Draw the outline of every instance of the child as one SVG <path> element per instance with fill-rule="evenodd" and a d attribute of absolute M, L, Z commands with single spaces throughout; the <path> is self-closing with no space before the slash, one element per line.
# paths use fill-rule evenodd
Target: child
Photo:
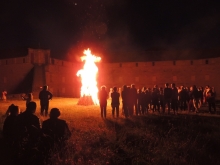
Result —
<path fill-rule="evenodd" d="M 7 100 L 6 94 L 7 96 L 7 91 L 3 91 L 2 94 L 2 100 L 5 101 Z"/>

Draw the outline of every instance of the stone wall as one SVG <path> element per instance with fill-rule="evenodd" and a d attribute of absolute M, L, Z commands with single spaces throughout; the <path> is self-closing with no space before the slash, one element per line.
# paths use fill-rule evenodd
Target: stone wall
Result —
<path fill-rule="evenodd" d="M 135 84 L 139 88 L 144 86 L 148 87 L 152 87 L 156 84 L 160 87 L 164 87 L 165 82 L 172 83 L 176 83 L 177 86 L 183 85 L 188 86 L 194 85 L 201 86 L 209 85 L 215 87 L 218 99 L 220 99 L 219 95 L 220 91 L 219 84 L 220 80 L 219 76 L 220 64 L 220 57 L 218 58 L 214 58 L 194 60 L 161 61 L 137 62 L 109 63 L 99 62 L 97 65 L 99 69 L 98 78 L 98 86 L 106 85 L 108 90 L 114 86 L 121 87 L 125 85 Z M 37 95 L 41 86 L 48 85 L 50 90 L 55 96 L 62 97 L 80 97 L 80 78 L 76 76 L 77 71 L 83 67 L 83 63 L 73 63 L 66 61 L 55 59 L 50 57 L 50 51 L 48 50 L 29 49 L 28 54 L 18 58 L 2 59 L 0 61 L 0 91 L 7 90 L 9 93 L 13 91 L 29 72 L 33 68 L 35 69 L 34 82 L 32 88 Z"/>
<path fill-rule="evenodd" d="M 65 61 L 54 59 L 53 60 L 53 64 L 50 64 L 45 67 L 46 79 L 46 83 L 49 87 L 50 91 L 56 96 L 61 97 L 79 97 L 80 93 L 80 89 L 79 91 L 80 85 L 80 80 L 76 75 L 77 72 L 80 68 L 80 64 L 67 62 Z"/>
<path fill-rule="evenodd" d="M 31 70 L 33 68 L 33 64 L 29 63 L 17 63 L 11 64 L 12 63 L 5 65 L 0 65 L 0 89 L 1 91 L 5 90 L 9 92 L 7 93 L 14 93 L 14 92 L 19 85 L 24 80 L 27 75 Z"/>
<path fill-rule="evenodd" d="M 109 88 L 116 86 L 121 87 L 124 85 L 129 85 L 133 83 L 139 88 L 144 86 L 148 87 L 152 87 L 157 84 L 159 87 L 163 87 L 166 82 L 170 83 L 174 83 L 178 86 L 182 85 L 187 86 L 195 85 L 199 86 L 203 86 L 209 85 L 215 87 L 217 94 L 220 93 L 219 83 L 220 81 L 219 72 L 220 68 L 219 61 L 220 63 L 220 58 L 212 58 L 208 59 L 191 60 L 175 61 L 165 61 L 143 62 L 117 63 L 99 63 L 99 85 L 105 85 Z"/>

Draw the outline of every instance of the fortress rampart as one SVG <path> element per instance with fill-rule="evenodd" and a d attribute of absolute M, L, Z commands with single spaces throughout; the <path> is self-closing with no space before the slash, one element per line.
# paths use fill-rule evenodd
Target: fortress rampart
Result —
<path fill-rule="evenodd" d="M 218 94 L 220 91 L 219 85 L 220 79 L 219 75 L 220 65 L 220 57 L 216 58 L 197 59 L 170 61 L 160 61 L 138 62 L 108 63 L 102 63 L 104 62 L 96 63 L 99 69 L 98 80 L 98 86 L 106 85 L 108 89 L 114 86 L 121 87 L 124 85 L 129 85 L 133 83 L 139 88 L 144 86 L 151 87 L 156 84 L 160 87 L 164 87 L 164 83 L 176 83 L 177 86 L 183 85 L 188 86 L 194 85 L 201 86 L 209 85 L 215 87 L 218 99 L 220 98 Z M 79 97 L 80 93 L 80 79 L 76 75 L 77 71 L 82 68 L 83 64 L 81 63 L 74 63 L 52 58 L 50 56 L 50 50 L 36 49 L 32 49 L 28 48 L 28 53 L 22 57 L 5 59 L 0 59 L 0 91 L 7 90 L 9 94 L 19 93 L 23 93 L 31 91 L 33 92 L 35 97 L 38 97 L 38 93 L 43 85 L 47 84 L 50 90 L 55 96 L 62 97 Z"/>

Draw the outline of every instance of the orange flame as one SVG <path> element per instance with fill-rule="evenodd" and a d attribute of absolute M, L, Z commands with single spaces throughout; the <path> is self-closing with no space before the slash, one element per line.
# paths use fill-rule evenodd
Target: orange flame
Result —
<path fill-rule="evenodd" d="M 98 71 L 98 67 L 96 66 L 95 62 L 98 62 L 102 59 L 99 57 L 94 56 L 96 55 L 92 55 L 90 49 L 86 49 L 88 50 L 84 50 L 84 52 L 85 56 L 82 56 L 81 59 L 83 61 L 85 61 L 85 63 L 82 69 L 77 72 L 77 76 L 80 76 L 81 78 L 81 84 L 82 82 L 81 91 L 81 97 L 86 96 L 91 96 L 94 103 L 95 104 L 99 104 L 98 98 L 97 95 L 98 91 L 96 78 L 97 76 Z"/>

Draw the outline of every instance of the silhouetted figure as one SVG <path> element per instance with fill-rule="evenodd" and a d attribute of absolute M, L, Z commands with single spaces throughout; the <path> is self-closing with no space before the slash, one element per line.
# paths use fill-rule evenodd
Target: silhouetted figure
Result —
<path fill-rule="evenodd" d="M 7 143 L 12 146 L 14 145 L 16 138 L 16 123 L 17 117 L 20 112 L 19 107 L 14 105 L 13 103 L 12 105 L 10 105 L 7 111 L 9 111 L 9 115 L 6 118 L 3 125 L 3 136 Z"/>
<path fill-rule="evenodd" d="M 40 121 L 38 117 L 34 114 L 36 112 L 36 108 L 37 106 L 35 102 L 29 102 L 26 109 L 23 113 L 19 114 L 17 118 L 17 125 L 18 133 L 19 133 L 21 137 L 28 135 L 31 139 L 36 139 L 38 135 L 39 137 L 40 125 Z"/>
<path fill-rule="evenodd" d="M 160 112 L 159 107 L 159 91 L 157 87 L 155 86 L 153 89 L 152 93 L 151 94 L 152 104 L 153 108 L 152 106 L 152 110 L 154 113 L 157 109 L 158 112 Z"/>
<path fill-rule="evenodd" d="M 111 94 L 111 99 L 112 113 L 113 119 L 115 116 L 115 110 L 116 112 L 116 116 L 118 119 L 119 115 L 119 108 L 120 102 L 119 97 L 120 99 L 120 93 L 118 91 L 117 87 L 113 87 L 113 92 Z"/>
<path fill-rule="evenodd" d="M 99 104 L 100 102 L 101 116 L 102 118 L 106 118 L 106 114 L 107 104 L 108 94 L 106 90 L 106 87 L 104 86 L 102 86 L 100 91 L 98 92 Z"/>
<path fill-rule="evenodd" d="M 48 143 L 44 145 L 50 147 L 46 149 L 50 149 L 54 147 L 58 147 L 58 149 L 63 149 L 61 148 L 65 146 L 66 140 L 70 139 L 71 133 L 67 124 L 66 121 L 58 118 L 60 115 L 61 114 L 59 109 L 57 108 L 52 108 L 49 115 L 50 117 L 49 119 L 45 120 L 42 124 L 42 130 L 43 134 L 47 135 L 49 137 L 46 142 Z"/>
<path fill-rule="evenodd" d="M 212 113 L 212 107 L 214 111 L 215 114 L 216 110 L 215 99 L 215 94 L 212 88 L 209 87 L 209 90 L 207 90 L 206 95 L 206 100 L 208 104 L 209 112 L 210 113 Z"/>
<path fill-rule="evenodd" d="M 135 110 L 136 115 L 138 115 L 137 104 L 137 90 L 135 86 L 135 84 L 131 84 L 130 90 L 129 94 L 130 93 L 129 95 L 130 99 L 130 104 L 131 102 L 130 109 L 130 115 L 133 115 Z"/>
<path fill-rule="evenodd" d="M 204 90 L 203 91 L 203 103 L 207 103 L 206 97 L 206 93 L 209 91 L 210 87 L 209 85 L 206 85 Z"/>
<path fill-rule="evenodd" d="M 193 103 L 195 110 L 196 114 L 197 113 L 199 112 L 200 104 L 201 106 L 200 100 L 200 96 L 197 88 L 194 84 L 192 88 L 192 94 L 191 92 L 193 99 Z"/>
<path fill-rule="evenodd" d="M 146 112 L 142 112 L 142 114 L 144 114 L 148 113 L 148 111 L 151 107 L 151 91 L 148 87 L 145 91 L 145 96 L 144 100 L 146 108 Z"/>
<path fill-rule="evenodd" d="M 127 103 L 128 109 L 128 116 L 131 116 L 129 117 L 133 116 L 134 110 L 133 98 L 130 96 L 132 95 L 131 92 L 132 94 L 131 87 L 132 86 L 127 86 L 128 95 L 127 99 L 128 99 Z"/>
<path fill-rule="evenodd" d="M 123 110 L 121 111 L 123 111 L 126 118 L 129 116 L 129 108 L 128 104 L 129 100 L 129 90 L 127 86 L 128 85 L 124 85 L 121 93 L 122 97 L 122 103 L 123 107 L 122 105 Z"/>
<path fill-rule="evenodd" d="M 17 128 L 17 139 L 16 144 L 17 160 L 18 164 L 38 164 L 38 161 L 40 161 L 39 154 L 38 150 L 37 152 L 38 145 L 41 135 L 40 122 L 38 117 L 34 115 L 34 114 L 36 110 L 36 103 L 34 102 L 29 102 L 25 111 L 17 116 L 17 120 L 16 124 Z"/>
<path fill-rule="evenodd" d="M 11 104 L 8 108 L 4 116 L 6 116 L 6 117 L 10 115 L 10 111 L 11 107 L 16 106 L 13 104 Z"/>
<path fill-rule="evenodd" d="M 171 102 L 171 106 L 174 112 L 174 114 L 177 113 L 178 109 L 178 90 L 175 84 L 176 83 L 173 83 L 171 84 L 172 88 L 172 93 Z"/>
<path fill-rule="evenodd" d="M 164 99 L 163 88 L 160 88 L 159 91 L 159 110 L 163 111 L 164 101 Z"/>
<path fill-rule="evenodd" d="M 143 93 L 141 89 L 137 89 L 137 108 L 136 112 L 137 110 L 136 114 L 139 115 L 141 114 L 143 109 L 144 109 L 144 93 L 145 95 L 144 91 Z"/>
<path fill-rule="evenodd" d="M 41 113 L 42 117 L 43 115 L 47 116 L 48 115 L 49 101 L 50 100 L 51 100 L 53 96 L 51 92 L 49 91 L 48 90 L 48 86 L 44 86 L 43 89 L 39 94 L 40 103 L 41 109 Z"/>
<path fill-rule="evenodd" d="M 167 105 L 168 111 L 168 115 L 170 112 L 170 107 L 172 95 L 172 89 L 170 88 L 168 83 L 165 84 L 164 93 L 163 91 L 164 95 L 164 100 L 163 113 L 165 112 L 166 107 Z"/>
<path fill-rule="evenodd" d="M 203 102 L 203 87 L 198 87 L 198 94 L 199 92 L 198 96 L 199 94 L 199 99 L 201 103 L 202 106 Z"/>
<path fill-rule="evenodd" d="M 31 93 L 27 93 L 29 94 L 22 95 L 21 98 L 26 101 L 26 108 L 28 104 L 28 103 L 32 101 L 33 101 L 33 94 Z"/>
<path fill-rule="evenodd" d="M 187 108 L 187 102 L 188 94 L 184 86 L 181 86 L 181 88 L 179 92 L 179 102 L 180 110 L 184 110 L 184 112 Z"/>
<path fill-rule="evenodd" d="M 190 87 L 188 93 L 188 97 L 189 95 L 188 100 L 188 112 L 192 111 L 196 111 L 195 110 L 193 103 L 193 97 L 194 99 L 193 94 L 193 87 Z"/>

